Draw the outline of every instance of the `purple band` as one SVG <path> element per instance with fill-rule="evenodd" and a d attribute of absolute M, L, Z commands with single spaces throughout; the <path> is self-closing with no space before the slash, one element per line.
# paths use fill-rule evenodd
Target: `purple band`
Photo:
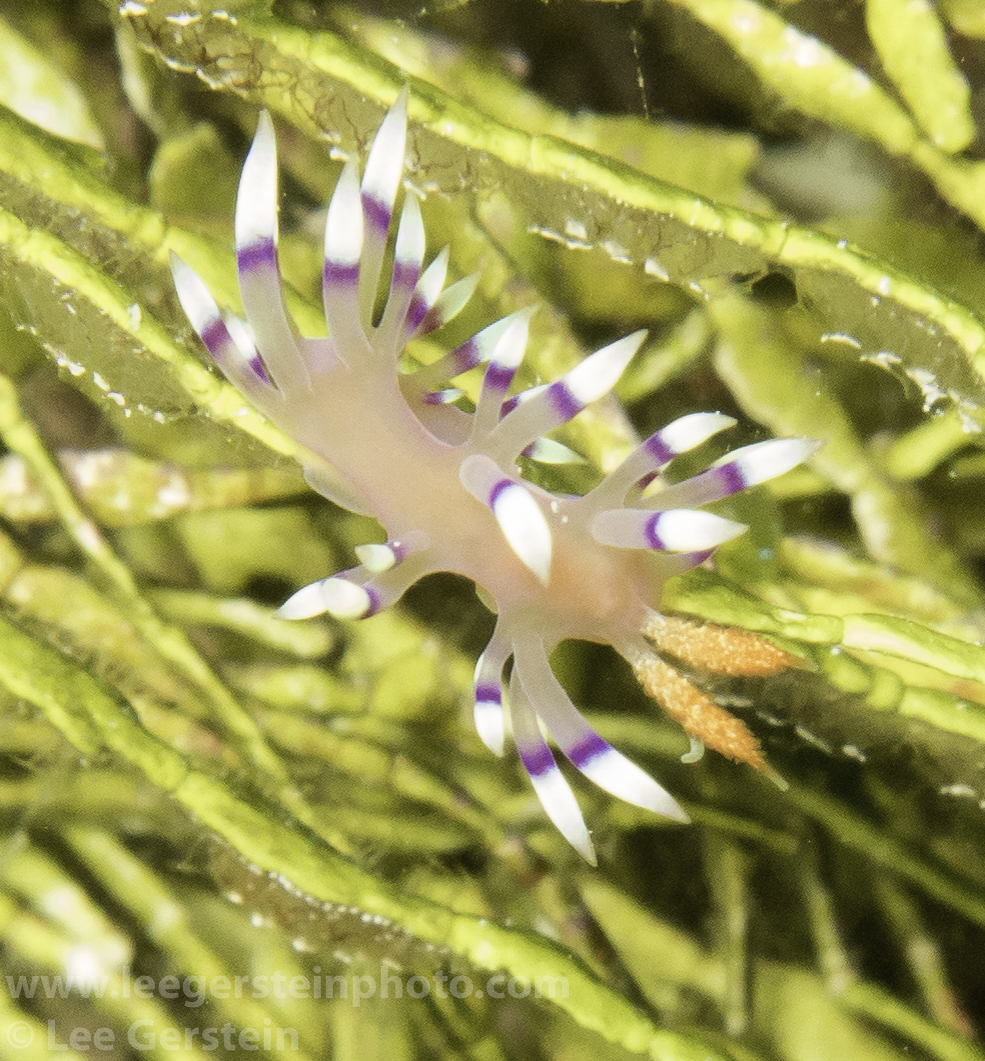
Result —
<path fill-rule="evenodd" d="M 610 746 L 595 732 L 591 731 L 584 736 L 579 742 L 566 751 L 567 756 L 574 766 L 580 770 L 598 756 L 610 750 Z"/>
<path fill-rule="evenodd" d="M 741 470 L 736 462 L 730 462 L 713 469 L 715 476 L 727 492 L 726 496 L 745 490 L 748 484 Z"/>
<path fill-rule="evenodd" d="M 249 364 L 254 373 L 262 380 L 267 383 L 272 382 L 259 355 L 256 355 L 250 359 Z"/>
<path fill-rule="evenodd" d="M 488 500 L 488 504 L 490 508 L 494 509 L 500 497 L 504 491 L 516 485 L 510 480 L 505 478 L 498 481 L 494 486 L 490 492 Z"/>
<path fill-rule="evenodd" d="M 420 265 L 416 262 L 403 261 L 399 258 L 394 261 L 391 285 L 394 290 L 402 289 L 406 290 L 414 288 L 420 276 Z"/>
<path fill-rule="evenodd" d="M 237 249 L 237 266 L 240 274 L 267 269 L 277 270 L 276 244 L 272 237 L 262 237 L 256 241 Z"/>
<path fill-rule="evenodd" d="M 515 367 L 509 367 L 497 362 L 491 362 L 487 368 L 483 380 L 483 388 L 488 388 L 501 392 L 505 392 L 511 384 L 516 371 Z"/>
<path fill-rule="evenodd" d="M 361 199 L 364 218 L 368 226 L 381 237 L 385 238 L 388 232 L 392 215 L 390 207 L 372 195 L 363 193 Z"/>
<path fill-rule="evenodd" d="M 542 744 L 532 749 L 519 749 L 520 758 L 527 772 L 532 778 L 542 776 L 557 767 L 546 744 Z"/>
<path fill-rule="evenodd" d="M 476 366 L 481 360 L 481 354 L 476 341 L 472 337 L 455 349 L 449 356 L 452 368 L 449 372 L 449 379 L 453 376 L 466 371 Z"/>
<path fill-rule="evenodd" d="M 373 588 L 364 585 L 363 587 L 369 598 L 370 603 L 366 610 L 360 618 L 368 618 L 376 614 L 381 609 L 381 598 L 379 593 Z"/>
<path fill-rule="evenodd" d="M 501 688 L 498 685 L 485 683 L 476 684 L 474 698 L 476 702 L 501 704 L 502 700 Z"/>
<path fill-rule="evenodd" d="M 666 444 L 662 437 L 662 432 L 658 431 L 649 437 L 643 444 L 644 451 L 660 466 L 667 464 L 676 454 L 676 451 Z"/>
<path fill-rule="evenodd" d="M 338 289 L 355 287 L 358 283 L 359 275 L 359 263 L 339 263 L 326 258 L 323 269 L 323 285 L 328 288 Z"/>
<path fill-rule="evenodd" d="M 218 361 L 223 348 L 226 344 L 231 343 L 231 337 L 223 319 L 217 315 L 208 322 L 200 333 L 200 337 L 212 356 Z"/>
<path fill-rule="evenodd" d="M 406 325 L 409 335 L 416 331 L 427 314 L 429 307 L 425 301 L 419 296 L 415 294 L 411 301 L 406 318 Z"/>
<path fill-rule="evenodd" d="M 557 381 L 549 387 L 548 394 L 550 402 L 561 418 L 561 422 L 566 422 L 571 419 L 584 408 L 584 404 L 577 400 L 563 381 Z"/>
<path fill-rule="evenodd" d="M 656 513 L 647 520 L 643 529 L 644 539 L 648 547 L 655 550 L 664 550 L 666 547 L 658 532 L 658 527 L 661 516 L 661 513 Z"/>

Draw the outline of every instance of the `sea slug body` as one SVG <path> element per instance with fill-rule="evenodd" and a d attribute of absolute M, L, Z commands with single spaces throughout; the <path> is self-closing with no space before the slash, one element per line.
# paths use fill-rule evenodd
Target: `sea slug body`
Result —
<path fill-rule="evenodd" d="M 641 492 L 673 459 L 735 423 L 720 413 L 690 413 L 654 433 L 585 496 L 556 496 L 521 478 L 515 460 L 542 452 L 543 437 L 609 391 L 646 337 L 641 331 L 605 346 L 554 383 L 510 396 L 511 383 L 524 355 L 531 312 L 526 309 L 493 323 L 435 363 L 406 375 L 397 369 L 406 342 L 439 328 L 463 308 L 475 288 L 474 278 L 445 286 L 448 256 L 445 250 L 424 268 L 425 236 L 416 196 L 404 195 L 388 278 L 382 265 L 403 175 L 407 129 L 407 92 L 390 109 L 374 139 L 361 182 L 355 160 L 345 166 L 328 210 L 322 290 L 328 338 L 302 338 L 284 306 L 277 254 L 277 165 L 273 124 L 264 112 L 244 168 L 234 217 L 238 270 L 246 322 L 220 310 L 199 277 L 179 259 L 172 261 L 176 290 L 186 314 L 220 369 L 267 417 L 319 458 L 304 469 L 311 486 L 340 505 L 377 518 L 388 541 L 358 548 L 359 565 L 301 589 L 279 611 L 287 619 L 326 613 L 348 621 L 370 616 L 395 602 L 412 583 L 433 572 L 450 571 L 469 577 L 496 602 L 496 629 L 475 670 L 474 709 L 478 734 L 495 753 L 502 754 L 507 728 L 547 814 L 585 859 L 595 862 L 593 845 L 579 808 L 544 736 L 545 729 L 574 766 L 606 791 L 639 806 L 684 822 L 687 816 L 666 790 L 602 739 L 580 714 L 553 673 L 548 658 L 559 641 L 572 638 L 610 644 L 628 660 L 645 686 L 692 734 L 730 754 L 762 766 L 752 735 L 661 659 L 646 639 L 681 659 L 715 669 L 713 648 L 728 633 L 714 627 L 693 627 L 655 612 L 665 580 L 700 563 L 720 544 L 743 532 L 744 526 L 695 508 L 779 475 L 804 460 L 816 446 L 806 439 L 774 439 L 737 450 L 698 475 L 653 493 Z M 727 673 L 765 673 L 788 662 L 785 652 L 746 634 L 736 635 Z M 487 365 L 474 412 L 461 409 L 449 380 L 481 364 Z M 373 321 L 380 280 L 389 285 L 382 314 Z M 513 658 L 505 696 L 503 671 Z"/>

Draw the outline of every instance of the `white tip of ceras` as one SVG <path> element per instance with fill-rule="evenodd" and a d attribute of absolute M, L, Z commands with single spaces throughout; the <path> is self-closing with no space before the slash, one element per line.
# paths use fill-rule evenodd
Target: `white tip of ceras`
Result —
<path fill-rule="evenodd" d="M 490 506 L 504 536 L 516 555 L 532 572 L 545 587 L 549 584 L 552 553 L 552 541 L 550 528 L 544 515 L 534 498 L 522 484 L 504 479 L 497 484 L 490 498 Z"/>
<path fill-rule="evenodd" d="M 281 606 L 275 614 L 277 618 L 289 620 L 305 619 L 326 613 L 339 620 L 354 620 L 366 617 L 374 611 L 374 600 L 371 594 L 363 587 L 339 577 L 331 577 L 311 584 L 298 591 Z"/>
<path fill-rule="evenodd" d="M 363 544 L 355 547 L 354 551 L 361 563 L 366 569 L 374 574 L 379 574 L 391 569 L 397 563 L 397 556 L 393 549 L 387 544 Z"/>
<path fill-rule="evenodd" d="M 242 248 L 250 246 L 263 239 L 277 239 L 277 209 L 278 205 L 277 180 L 276 140 L 272 121 L 268 112 L 264 109 L 260 112 L 256 134 L 242 171 L 236 204 L 234 228 L 237 247 Z"/>
<path fill-rule="evenodd" d="M 170 256 L 171 269 L 176 292 L 181 306 L 193 328 L 206 346 L 215 361 L 223 367 L 224 371 L 235 370 L 239 364 L 251 362 L 256 356 L 256 350 L 251 331 L 246 323 L 232 313 L 222 313 L 203 281 L 185 262 L 172 252 Z M 261 379 L 266 377 L 260 371 Z"/>
<path fill-rule="evenodd" d="M 193 269 L 171 251 L 170 258 L 171 270 L 175 288 L 180 304 L 194 330 L 200 336 L 213 321 L 221 316 L 218 307 L 205 284 Z"/>
<path fill-rule="evenodd" d="M 417 553 L 428 547 L 430 540 L 424 532 L 415 530 L 383 543 L 372 543 L 356 546 L 354 550 L 363 567 L 372 574 L 381 574 L 391 569 L 412 554 Z"/>
<path fill-rule="evenodd" d="M 528 341 L 530 321 L 537 307 L 527 307 L 503 319 L 507 327 L 498 337 L 489 357 L 489 366 L 487 370 L 490 376 L 490 385 L 505 392 L 508 388 L 513 374 L 522 362 Z"/>
<path fill-rule="evenodd" d="M 425 254 L 426 236 L 419 202 L 413 194 L 408 194 L 405 198 L 397 235 L 394 254 L 395 258 L 395 274 L 413 272 L 420 269 Z M 417 282 L 416 276 L 413 282 Z"/>
<path fill-rule="evenodd" d="M 586 458 L 582 455 L 561 443 L 549 438 L 540 438 L 531 443 L 523 452 L 523 456 L 544 464 L 558 465 L 587 463 Z"/>
<path fill-rule="evenodd" d="M 624 337 L 592 354 L 562 378 L 567 390 L 577 403 L 583 406 L 599 399 L 612 389 L 647 336 L 647 331 L 641 330 Z"/>
<path fill-rule="evenodd" d="M 820 441 L 804 438 L 785 438 L 765 441 L 750 445 L 729 454 L 714 463 L 712 467 L 730 465 L 736 468 L 741 476 L 745 487 L 750 487 L 777 477 L 799 465 L 822 446 Z"/>
<path fill-rule="evenodd" d="M 356 161 L 351 160 L 344 167 L 329 206 L 326 224 L 324 249 L 326 265 L 342 270 L 351 270 L 358 266 L 362 252 L 364 219 Z"/>
<path fill-rule="evenodd" d="M 530 774 L 531 783 L 548 816 L 566 839 L 591 866 L 597 865 L 597 858 L 591 838 L 573 792 L 558 767 L 554 765 L 541 775 Z"/>
<path fill-rule="evenodd" d="M 473 680 L 474 690 L 474 720 L 477 731 L 484 744 L 497 756 L 502 756 L 504 749 L 506 724 L 502 677 L 503 668 L 512 651 L 512 645 L 499 639 L 495 635 L 477 661 Z"/>
<path fill-rule="evenodd" d="M 658 513 L 650 519 L 651 532 L 662 544 L 656 547 L 673 552 L 687 552 L 714 548 L 744 533 L 747 528 L 745 524 L 729 520 L 711 513 L 687 509 L 677 509 Z"/>
<path fill-rule="evenodd" d="M 659 433 L 664 444 L 675 454 L 682 454 L 695 448 L 718 432 L 733 427 L 737 422 L 734 418 L 721 413 L 698 412 L 683 416 L 665 426 Z"/>
<path fill-rule="evenodd" d="M 504 754 L 505 738 L 505 722 L 503 706 L 498 694 L 494 696 L 490 694 L 483 695 L 477 687 L 474 703 L 474 723 L 479 737 L 490 751 L 500 757 Z"/>
<path fill-rule="evenodd" d="M 612 748 L 608 748 L 579 767 L 583 774 L 604 790 L 632 804 L 685 824 L 690 822 L 690 818 L 673 797 L 646 772 Z"/>
<path fill-rule="evenodd" d="M 376 134 L 367 160 L 362 183 L 362 193 L 386 209 L 388 215 L 392 210 L 403 173 L 407 134 L 407 116 L 408 90 L 405 86 L 387 113 Z"/>
<path fill-rule="evenodd" d="M 244 360 L 248 361 L 257 355 L 255 338 L 249 323 L 237 315 L 229 311 L 225 311 L 222 315 L 232 341 Z"/>
<path fill-rule="evenodd" d="M 449 322 L 457 316 L 467 304 L 476 290 L 479 278 L 479 274 L 474 274 L 454 283 L 441 292 L 418 327 L 417 335 L 427 334 Z"/>
<path fill-rule="evenodd" d="M 552 555 L 552 537 L 548 522 L 535 498 L 523 484 L 505 475 L 495 462 L 485 454 L 473 454 L 463 461 L 460 470 L 460 480 L 471 495 L 490 508 L 507 542 L 515 554 L 545 587 L 549 584 Z"/>
<path fill-rule="evenodd" d="M 414 333 L 424 320 L 434 305 L 442 291 L 447 275 L 449 256 L 449 248 L 445 246 L 421 275 L 415 288 L 409 316 L 410 332 Z"/>

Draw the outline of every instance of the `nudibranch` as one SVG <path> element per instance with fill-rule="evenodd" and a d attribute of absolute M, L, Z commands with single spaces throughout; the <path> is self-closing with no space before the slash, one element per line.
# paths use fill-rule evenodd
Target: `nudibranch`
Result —
<path fill-rule="evenodd" d="M 597 351 L 555 382 L 509 395 L 525 350 L 531 310 L 522 310 L 491 324 L 439 360 L 410 373 L 399 369 L 406 342 L 437 329 L 464 308 L 476 285 L 473 277 L 446 286 L 447 248 L 425 267 L 425 236 L 418 199 L 407 190 L 396 227 L 392 268 L 382 269 L 406 162 L 407 92 L 389 110 L 371 146 L 361 181 L 356 160 L 346 163 L 327 211 L 322 292 L 329 337 L 301 337 L 284 303 L 278 260 L 277 147 L 271 120 L 264 112 L 242 173 L 235 213 L 235 244 L 245 321 L 219 308 L 202 281 L 183 261 L 173 260 L 174 281 L 183 310 L 221 371 L 265 415 L 318 459 L 304 468 L 310 486 L 340 506 L 376 517 L 388 540 L 356 549 L 359 565 L 302 588 L 278 612 L 290 620 L 326 613 L 344 621 L 366 618 L 395 602 L 411 584 L 433 572 L 455 572 L 472 580 L 494 602 L 498 621 L 474 674 L 474 716 L 479 735 L 491 751 L 502 755 L 507 729 L 547 814 L 581 855 L 594 864 L 595 853 L 583 816 L 545 738 L 545 730 L 576 769 L 616 797 L 681 822 L 688 817 L 667 791 L 600 737 L 579 712 L 552 671 L 549 655 L 563 639 L 580 639 L 612 645 L 628 661 L 646 689 L 699 741 L 762 767 L 756 742 L 743 724 L 713 703 L 650 646 L 685 662 L 732 674 L 768 673 L 790 662 L 784 651 L 751 635 L 666 617 L 655 610 L 667 579 L 704 561 L 717 546 L 744 531 L 744 526 L 697 508 L 779 475 L 806 459 L 815 445 L 804 438 L 766 441 L 737 450 L 692 478 L 667 486 L 660 475 L 671 461 L 735 423 L 720 413 L 693 412 L 656 431 L 584 496 L 556 496 L 520 476 L 518 456 L 553 457 L 564 448 L 543 437 L 610 391 L 646 336 L 639 331 Z M 483 363 L 486 368 L 473 412 L 464 410 L 451 380 Z M 381 314 L 375 313 L 381 281 L 389 286 Z M 505 695 L 503 673 L 513 657 Z"/>

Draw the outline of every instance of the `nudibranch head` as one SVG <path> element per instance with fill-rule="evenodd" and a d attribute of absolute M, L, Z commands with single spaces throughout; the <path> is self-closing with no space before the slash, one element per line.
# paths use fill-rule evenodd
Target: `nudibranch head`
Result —
<path fill-rule="evenodd" d="M 661 786 L 602 739 L 578 711 L 551 670 L 549 654 L 562 639 L 579 638 L 613 645 L 674 715 L 676 692 L 661 695 L 658 676 L 666 665 L 643 638 L 661 642 L 668 621 L 653 610 L 667 579 L 702 562 L 720 544 L 743 532 L 743 526 L 697 508 L 792 469 L 815 448 L 807 439 L 774 440 L 746 446 L 682 483 L 644 492 L 671 461 L 735 422 L 718 412 L 686 415 L 651 435 L 591 491 L 580 497 L 555 496 L 521 477 L 516 458 L 557 459 L 565 448 L 543 437 L 609 391 L 646 337 L 640 331 L 599 350 L 553 384 L 508 394 L 526 349 L 530 309 L 491 324 L 436 362 L 409 374 L 398 370 L 405 344 L 440 327 L 464 308 L 476 285 L 473 277 L 445 286 L 449 255 L 442 250 L 425 269 L 425 235 L 417 199 L 410 191 L 403 198 L 387 277 L 383 265 L 404 170 L 408 99 L 404 91 L 387 114 L 371 147 L 361 181 L 355 160 L 346 164 L 328 209 L 322 287 L 328 337 L 302 337 L 284 304 L 277 252 L 278 222 L 276 146 L 272 123 L 264 112 L 244 167 L 235 214 L 237 263 L 245 320 L 220 310 L 200 278 L 180 259 L 173 262 L 174 283 L 186 314 L 220 369 L 265 415 L 314 455 L 304 469 L 311 487 L 344 507 L 376 517 L 387 533 L 387 542 L 358 548 L 359 565 L 298 590 L 279 611 L 287 619 L 327 613 L 342 620 L 364 619 L 395 602 L 410 585 L 431 572 L 452 570 L 474 580 L 495 602 L 498 617 L 493 637 L 477 663 L 474 686 L 475 721 L 482 740 L 500 755 L 507 728 L 546 812 L 580 854 L 594 863 L 594 849 L 580 810 L 544 736 L 545 729 L 572 764 L 602 788 L 626 801 L 684 822 L 687 815 Z M 460 409 L 452 379 L 484 363 L 486 368 L 474 411 Z M 692 734 L 699 731 L 688 693 L 676 713 Z M 381 282 L 388 288 L 381 314 L 375 312 Z M 502 674 L 512 656 L 507 698 Z"/>

